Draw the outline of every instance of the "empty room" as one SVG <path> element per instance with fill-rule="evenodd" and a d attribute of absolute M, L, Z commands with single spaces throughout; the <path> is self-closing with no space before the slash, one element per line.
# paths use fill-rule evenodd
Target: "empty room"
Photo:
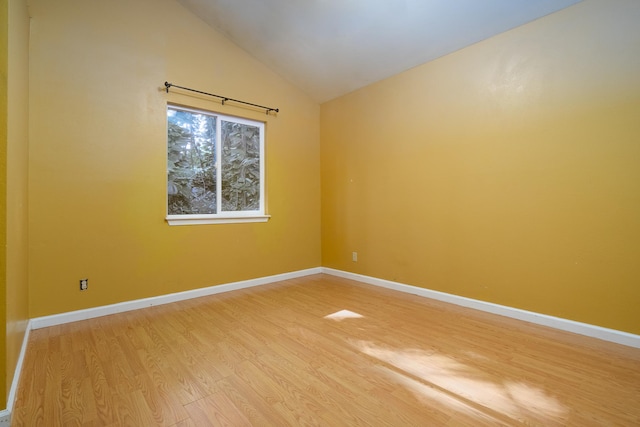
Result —
<path fill-rule="evenodd" d="M 636 0 L 235 0 L 0 0 L 0 296 L 0 426 L 640 426 L 640 2 Z"/>

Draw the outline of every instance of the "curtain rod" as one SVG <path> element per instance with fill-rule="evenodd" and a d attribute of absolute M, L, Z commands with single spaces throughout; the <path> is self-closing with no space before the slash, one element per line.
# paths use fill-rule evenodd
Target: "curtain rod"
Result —
<path fill-rule="evenodd" d="M 227 97 L 209 93 L 185 87 L 176 85 L 165 81 L 164 85 L 168 94 L 170 87 L 174 87 L 206 95 L 222 99 L 222 106 L 227 101 L 231 101 L 260 108 L 265 109 L 267 116 L 272 111 L 278 114 L 279 110 L 278 108 L 272 108 L 256 104 L 235 99 Z"/>

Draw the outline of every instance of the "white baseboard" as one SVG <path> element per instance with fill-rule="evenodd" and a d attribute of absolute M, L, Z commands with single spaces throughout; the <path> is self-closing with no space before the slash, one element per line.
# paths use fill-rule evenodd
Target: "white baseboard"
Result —
<path fill-rule="evenodd" d="M 10 416 L 11 414 L 9 410 L 0 410 L 0 427 L 10 427 L 11 423 L 11 418 Z"/>
<path fill-rule="evenodd" d="M 130 301 L 104 306 L 45 316 L 31 319 L 31 325 L 32 329 L 36 329 L 104 316 L 114 314 L 180 301 L 236 290 L 263 285 L 275 282 L 322 273 L 321 267 L 314 268 L 259 278 L 202 288 L 176 293 Z"/>
<path fill-rule="evenodd" d="M 31 328 L 31 321 L 28 321 L 26 326 L 19 356 L 16 365 L 13 378 L 7 399 L 7 408 L 4 410 L 0 410 L 0 427 L 9 427 L 11 424 L 11 414 L 15 400 L 26 352 Z"/>
<path fill-rule="evenodd" d="M 104 306 L 30 319 L 30 329 L 36 329 L 154 306 L 261 285 L 315 274 L 324 273 L 395 290 L 483 311 L 579 334 L 633 347 L 640 348 L 640 335 L 633 334 L 538 313 L 436 291 L 391 281 L 325 267 L 318 267 L 297 271 L 181 292 Z"/>
<path fill-rule="evenodd" d="M 323 267 L 322 272 L 328 274 L 382 287 L 454 304 L 528 322 L 599 339 L 632 347 L 640 348 L 640 336 L 625 332 L 547 315 L 510 307 L 423 288 L 354 273 Z"/>

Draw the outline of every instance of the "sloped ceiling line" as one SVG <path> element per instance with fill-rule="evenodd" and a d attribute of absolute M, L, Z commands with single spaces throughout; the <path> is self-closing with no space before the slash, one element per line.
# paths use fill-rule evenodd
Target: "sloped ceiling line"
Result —
<path fill-rule="evenodd" d="M 232 41 L 320 103 L 327 101 L 529 22 L 568 7 L 583 0 L 308 0 L 302 1 L 280 0 L 178 0 L 182 5 Z"/>

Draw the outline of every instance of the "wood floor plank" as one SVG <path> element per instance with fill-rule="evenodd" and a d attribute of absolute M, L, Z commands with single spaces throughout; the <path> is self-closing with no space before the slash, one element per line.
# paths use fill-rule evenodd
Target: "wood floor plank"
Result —
<path fill-rule="evenodd" d="M 159 425 L 167 426 L 175 424 L 180 421 L 190 417 L 184 406 L 175 401 L 170 395 L 163 393 L 162 388 L 156 387 L 156 382 L 143 372 L 142 374 L 136 376 L 136 380 L 140 385 L 140 390 L 146 404 L 150 411 L 154 421 L 154 425 Z"/>
<path fill-rule="evenodd" d="M 192 418 L 198 426 L 224 427 L 234 427 L 251 426 L 250 422 L 243 414 L 223 392 L 218 392 L 199 400 L 186 405 L 186 408 Z"/>
<path fill-rule="evenodd" d="M 321 274 L 38 330 L 31 332 L 13 414 L 12 426 L 165 426 L 169 427 L 216 426 L 500 426 L 525 425 L 558 426 L 640 426 L 640 350 L 339 278 Z"/>
<path fill-rule="evenodd" d="M 234 403 L 235 407 L 239 409 L 249 421 L 251 425 L 260 426 L 286 426 L 288 422 L 275 410 L 273 406 L 266 401 L 265 397 L 260 395 L 246 383 L 234 375 L 231 375 L 217 382 L 219 387 L 224 392 L 228 399 Z"/>

